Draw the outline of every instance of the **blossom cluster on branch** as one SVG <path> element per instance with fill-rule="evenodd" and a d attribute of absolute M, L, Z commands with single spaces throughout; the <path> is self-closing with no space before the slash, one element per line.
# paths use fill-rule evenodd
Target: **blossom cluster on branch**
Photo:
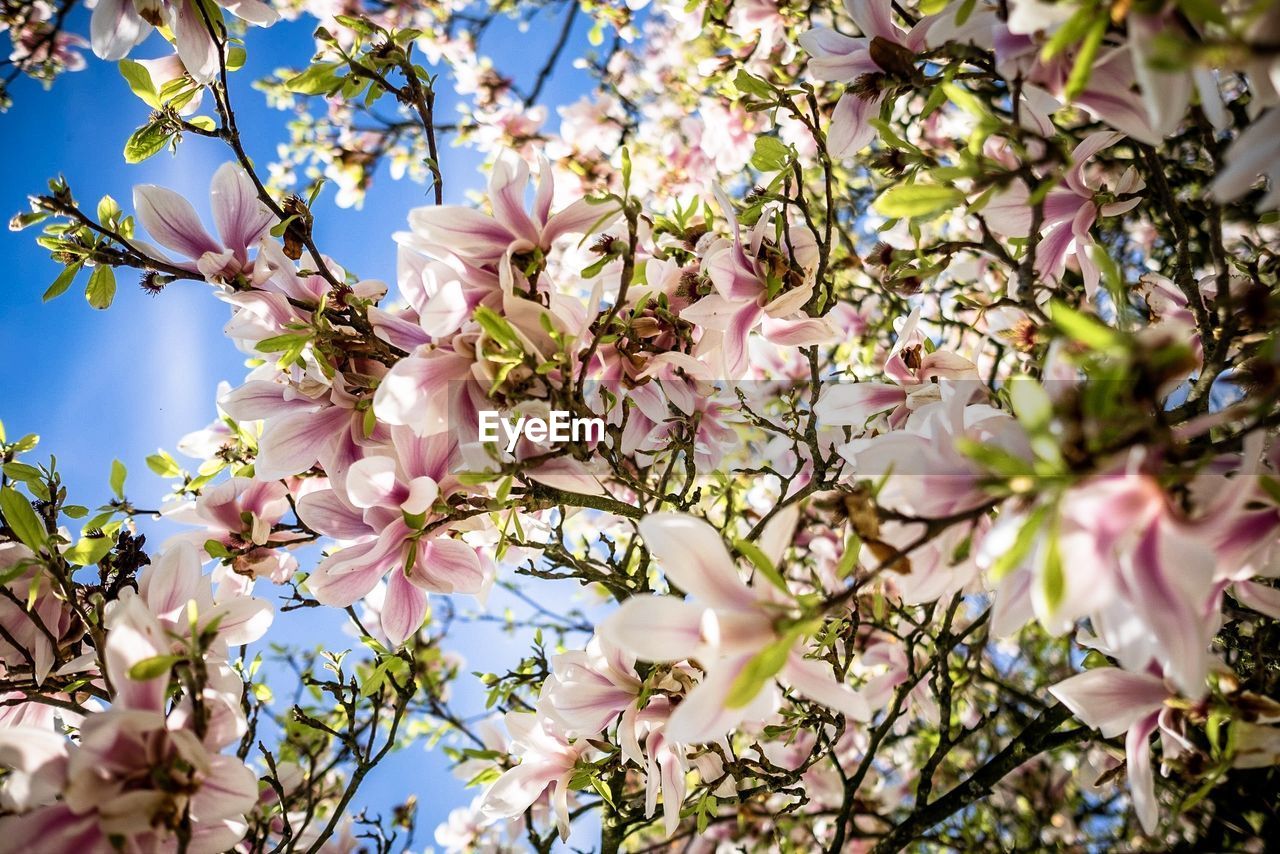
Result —
<path fill-rule="evenodd" d="M 209 224 L 181 194 L 153 184 L 86 206 L 59 177 L 17 217 L 62 268 L 46 300 L 83 280 L 90 305 L 108 308 L 123 274 L 151 292 L 202 285 L 230 312 L 224 333 L 248 358 L 244 380 L 217 393 L 217 420 L 167 451 L 146 461 L 173 489 L 163 507 L 136 508 L 116 463 L 110 502 L 95 511 L 70 503 L 56 466 L 34 464 L 35 436 L 0 442 L 0 766 L 0 847 L 147 851 L 406 850 L 415 845 L 416 782 L 389 817 L 354 807 L 360 786 L 393 749 L 438 742 L 474 795 L 433 832 L 444 850 L 749 851 L 1000 849 L 1263 850 L 1280 832 L 1273 796 L 1280 762 L 1280 376 L 1277 215 L 1280 205 L 1280 4 L 1256 0 L 847 0 L 843 6 L 770 0 L 406 3 L 231 0 L 97 0 L 86 45 L 118 68 L 149 114 L 122 148 L 136 163 L 207 137 L 227 158 L 210 179 Z M 424 181 L 428 198 L 384 244 L 397 252 L 395 286 L 359 275 L 368 258 L 329 255 L 314 226 L 329 183 L 339 206 L 359 205 L 374 178 Z M 313 62 L 254 83 L 290 119 L 278 163 L 254 163 L 236 114 L 252 29 L 302 15 L 316 18 Z M 68 0 L 3 9 L 18 70 L 43 80 L 78 65 Z M 354 638 L 303 650 L 253 643 L 312 607 L 344 610 Z M 501 26 L 546 28 L 547 64 L 530 80 L 505 77 L 485 37 Z M 494 412 L 507 424 L 562 415 L 602 424 L 598 442 L 523 433 L 491 442 L 480 428 Z M 489 185 L 471 204 L 444 204 L 460 180 L 440 167 L 445 137 L 486 155 Z M 507 670 L 472 675 L 453 639 L 463 624 L 506 634 Z M 550 122 L 547 80 L 572 63 L 590 90 Z M 150 551 L 134 520 L 167 519 L 178 533 Z M 154 29 L 171 56 L 130 59 Z M 455 699 L 462 682 L 487 694 L 483 710 Z M 494 596 L 521 606 L 501 618 L 485 609 Z"/>

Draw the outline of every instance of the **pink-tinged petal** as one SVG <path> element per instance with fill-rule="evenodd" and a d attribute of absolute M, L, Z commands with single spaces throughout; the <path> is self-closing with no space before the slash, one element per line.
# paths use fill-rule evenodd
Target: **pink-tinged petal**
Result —
<path fill-rule="evenodd" d="M 199 791 L 193 796 L 191 807 L 192 817 L 200 822 L 213 822 L 225 819 L 240 819 L 253 808 L 258 799 L 258 776 L 234 755 L 214 755 L 209 758 L 209 766 Z"/>
<path fill-rule="evenodd" d="M 217 3 L 237 17 L 250 23 L 263 27 L 270 26 L 279 20 L 279 13 L 270 6 L 260 0 L 216 0 Z"/>
<path fill-rule="evenodd" d="M 446 537 L 419 539 L 417 556 L 408 580 L 425 591 L 446 594 L 479 594 L 485 586 L 486 574 L 474 548 L 459 540 Z"/>
<path fill-rule="evenodd" d="M 572 457 L 555 457 L 544 462 L 535 469 L 525 472 L 532 480 L 557 489 L 584 495 L 604 496 L 608 493 L 599 480 L 588 468 L 586 464 Z"/>
<path fill-rule="evenodd" d="M 347 497 L 355 507 L 367 509 L 382 506 L 397 509 L 407 492 L 403 485 L 399 482 L 396 471 L 396 461 L 389 456 L 371 456 L 360 460 L 352 465 L 346 476 L 345 489 Z"/>
<path fill-rule="evenodd" d="M 255 461 L 255 477 L 266 480 L 275 480 L 306 472 L 313 466 L 324 452 L 338 440 L 340 431 L 348 428 L 351 415 L 350 411 L 337 407 L 331 407 L 317 412 L 300 411 L 268 421 L 260 441 L 258 455 Z"/>
<path fill-rule="evenodd" d="M 273 619 L 272 606 L 265 600 L 249 597 L 236 597 L 213 608 L 206 613 L 201 614 L 201 626 L 210 625 L 216 618 L 219 638 L 229 646 L 239 646 L 254 642 L 265 634 Z"/>
<path fill-rule="evenodd" d="M 1049 688 L 1050 692 L 1088 726 L 1099 729 L 1104 737 L 1111 738 L 1134 727 L 1140 721 L 1160 709 L 1169 693 L 1162 680 L 1154 675 L 1130 673 L 1113 667 L 1100 667 L 1083 672 Z"/>
<path fill-rule="evenodd" d="M 149 609 L 161 619 L 175 621 L 183 615 L 189 601 L 196 598 L 202 581 L 201 560 L 194 546 L 188 542 L 179 542 L 164 551 L 144 573 L 139 586 L 139 590 Z"/>
<path fill-rule="evenodd" d="M 381 612 L 381 625 L 383 630 L 393 647 L 399 647 L 421 627 L 426 617 L 428 597 L 426 592 L 409 581 L 401 571 L 392 571 L 389 576 L 387 589 Z"/>
<path fill-rule="evenodd" d="M 1058 278 L 1065 268 L 1067 258 L 1075 240 L 1071 222 L 1062 222 L 1047 230 L 1037 248 L 1035 263 L 1035 271 L 1048 278 Z"/>
<path fill-rule="evenodd" d="M 388 554 L 386 544 L 381 541 L 370 541 L 345 548 L 322 561 L 307 579 L 306 587 L 322 604 L 343 607 L 353 604 L 368 594 L 377 584 L 385 573 L 394 563 L 394 556 Z"/>
<path fill-rule="evenodd" d="M 539 230 L 524 209 L 524 197 L 529 178 L 529 169 L 523 159 L 511 152 L 504 152 L 497 159 L 491 171 L 488 190 L 495 219 L 516 239 L 527 241 L 532 246 L 538 245 Z"/>
<path fill-rule="evenodd" d="M 850 82 L 863 75 L 880 71 L 879 67 L 869 56 L 869 38 L 851 38 L 824 27 L 818 27 L 801 35 L 798 40 L 801 46 L 810 56 L 808 71 L 816 80 Z"/>
<path fill-rule="evenodd" d="M 4 838 L 5 846 L 14 851 L 49 851 L 102 852 L 114 850 L 100 828 L 97 816 L 92 812 L 81 815 L 77 814 L 64 804 L 54 804 L 26 814 L 8 816 L 0 820 L 0 838 Z"/>
<path fill-rule="evenodd" d="M 431 477 L 416 477 L 409 482 L 407 495 L 401 503 L 401 508 L 404 512 L 414 515 L 426 513 L 432 506 L 439 495 L 439 486 Z"/>
<path fill-rule="evenodd" d="M 708 606 L 752 610 L 756 604 L 756 596 L 742 581 L 720 534 L 706 522 L 689 515 L 677 513 L 647 515 L 639 524 L 639 531 L 648 549 L 659 561 L 668 579 L 687 593 Z"/>
<path fill-rule="evenodd" d="M 228 162 L 218 169 L 211 183 L 211 204 L 215 225 L 225 245 L 242 253 L 269 233 L 274 218 L 271 212 L 258 198 L 256 188 L 244 170 L 237 164 Z"/>
<path fill-rule="evenodd" d="M 470 208 L 447 205 L 414 209 L 409 216 L 410 224 L 415 234 L 429 245 L 480 263 L 494 262 L 501 258 L 511 244 L 513 236 L 506 228 L 494 219 Z"/>
<path fill-rule="evenodd" d="M 1008 237 L 1026 237 L 1030 230 L 1033 215 L 1032 208 L 1028 201 L 1030 193 L 1021 179 L 1017 179 L 1006 188 L 994 195 L 982 210 L 982 215 L 991 229 L 996 234 Z"/>
<path fill-rule="evenodd" d="M 172 0 L 176 8 L 171 15 L 170 24 L 174 34 L 176 50 L 188 72 L 197 83 L 206 84 L 212 82 L 219 69 L 219 51 L 204 21 L 202 14 L 195 5 L 196 0 Z"/>
<path fill-rule="evenodd" d="M 725 368 L 729 377 L 738 378 L 745 375 L 748 367 L 748 340 L 751 332 L 763 317 L 763 310 L 753 302 L 749 302 L 733 315 L 729 328 L 724 332 L 721 344 Z"/>
<path fill-rule="evenodd" d="M 1232 594 L 1239 603 L 1260 613 L 1275 619 L 1280 619 L 1280 589 L 1249 580 L 1236 581 L 1232 587 Z"/>
<path fill-rule="evenodd" d="M 621 209 L 613 203 L 594 204 L 585 200 L 578 200 L 550 217 L 542 232 L 542 246 L 547 247 L 559 237 L 568 234 L 588 235 L 607 227 L 620 215 Z"/>
<path fill-rule="evenodd" d="M 1126 738 L 1126 771 L 1135 813 L 1146 834 L 1154 833 L 1158 824 L 1158 804 L 1154 788 L 1154 776 L 1151 761 L 1151 735 L 1157 726 L 1158 716 L 1153 715 L 1131 727 Z"/>
<path fill-rule="evenodd" d="M 824 705 L 857 721 L 869 721 L 872 716 L 872 711 L 865 697 L 846 684 L 837 681 L 829 665 L 823 662 L 804 658 L 798 650 L 792 650 L 779 676 L 782 681 L 805 698 Z"/>
<path fill-rule="evenodd" d="M 133 0 L 99 0 L 93 12 L 90 24 L 92 49 L 99 58 L 111 61 L 123 60 L 132 48 L 143 41 L 153 28 L 137 13 Z"/>
<path fill-rule="evenodd" d="M 418 323 L 411 319 L 413 315 L 406 316 L 371 306 L 368 310 L 369 319 L 376 335 L 383 340 L 407 352 L 411 352 L 420 346 L 430 342 L 431 337 Z"/>
<path fill-rule="evenodd" d="M 405 357 L 397 362 L 382 380 L 374 396 L 374 410 L 379 418 L 390 425 L 409 425 L 420 435 L 430 435 L 446 431 L 449 425 L 449 401 L 452 395 L 450 385 L 465 379 L 471 364 L 463 357 L 444 351 L 436 351 L 426 357 Z"/>
<path fill-rule="evenodd" d="M 891 0 L 846 0 L 845 4 L 851 16 L 861 32 L 868 37 L 880 37 L 896 43 L 901 41 L 902 33 L 892 20 Z"/>
<path fill-rule="evenodd" d="M 839 339 L 839 334 L 825 318 L 799 317 L 792 319 L 778 319 L 766 315 L 761 322 L 761 330 L 765 339 L 772 343 L 780 346 L 795 347 L 820 345 L 833 343 Z"/>
<path fill-rule="evenodd" d="M 308 493 L 297 501 L 297 515 L 308 527 L 325 535 L 336 539 L 351 540 L 374 533 L 364 521 L 362 513 L 347 503 L 336 490 L 329 489 Z"/>
<path fill-rule="evenodd" d="M 300 397 L 286 399 L 287 388 L 277 383 L 264 381 L 250 381 L 224 395 L 218 402 L 219 407 L 230 417 L 239 422 L 258 420 L 299 411 L 317 411 L 324 406 L 323 402 Z"/>
<path fill-rule="evenodd" d="M 455 438 L 443 433 L 420 438 L 409 427 L 397 426 L 390 429 L 392 444 L 397 458 L 405 474 L 410 478 L 428 477 L 438 483 L 445 480 L 449 474 L 449 461 L 457 445 Z"/>
<path fill-rule="evenodd" d="M 1071 155 L 1071 167 L 1066 176 L 1066 182 L 1069 188 L 1081 198 L 1089 198 L 1094 194 L 1085 183 L 1084 170 L 1089 161 L 1102 151 L 1116 144 L 1124 138 L 1124 134 L 1110 131 L 1100 131 L 1089 135 L 1076 146 Z M 1048 208 L 1048 199 L 1046 199 L 1046 213 Z"/>
<path fill-rule="evenodd" d="M 560 772 L 558 766 L 532 761 L 526 761 L 504 773 L 484 795 L 480 809 L 482 815 L 491 820 L 516 818 L 536 802 L 550 783 L 557 778 Z"/>
<path fill-rule="evenodd" d="M 18 725 L 0 727 L 0 766 L 8 770 L 3 792 L 10 804 L 21 811 L 53 802 L 66 783 L 68 751 L 68 739 L 51 728 Z"/>
<path fill-rule="evenodd" d="M 992 631 L 998 639 L 1012 637 L 1035 618 L 1035 614 L 1031 597 L 1031 587 L 1034 576 L 1030 571 L 1019 570 L 1004 578 L 996 592 L 992 612 Z"/>
<path fill-rule="evenodd" d="M 883 97 L 879 95 L 869 98 L 864 98 L 847 91 L 840 99 L 832 115 L 831 123 L 827 135 L 827 148 L 831 157 L 838 160 L 851 156 L 867 146 L 875 137 L 875 128 L 868 122 L 878 114 Z"/>
<path fill-rule="evenodd" d="M 1210 660 L 1208 643 L 1211 632 L 1202 619 L 1203 607 L 1212 593 L 1212 578 L 1216 560 L 1209 548 L 1195 539 L 1153 524 L 1130 556 L 1121 561 L 1121 571 L 1127 590 L 1126 599 L 1138 618 L 1147 626 L 1160 646 L 1164 672 L 1186 697 L 1198 698 L 1204 695 Z"/>
<path fill-rule="evenodd" d="M 1164 71 L 1154 68 L 1154 48 L 1164 27 L 1159 16 L 1134 14 L 1127 17 L 1128 42 L 1133 53 L 1133 66 L 1153 130 L 1163 138 L 1173 132 L 1185 114 L 1191 96 L 1192 76 L 1186 70 Z"/>
<path fill-rule="evenodd" d="M 635 693 L 601 679 L 576 681 L 570 686 L 564 686 L 550 694 L 548 698 L 556 716 L 566 729 L 578 737 L 591 737 L 601 732 L 615 717 L 635 700 Z"/>
<path fill-rule="evenodd" d="M 205 229 L 191 204 L 179 194 L 169 189 L 153 185 L 141 185 L 134 188 L 134 205 L 138 220 L 150 235 L 163 246 L 188 258 L 199 259 L 207 252 L 219 252 L 223 249 Z"/>
<path fill-rule="evenodd" d="M 455 332 L 469 316 L 472 308 L 464 293 L 461 281 L 454 279 L 443 283 L 419 310 L 419 324 L 423 331 L 434 338 L 442 338 Z"/>
<path fill-rule="evenodd" d="M 892 384 L 873 382 L 829 385 L 822 393 L 813 410 L 820 424 L 827 426 L 848 425 L 862 427 L 871 416 L 894 408 L 906 402 L 906 395 L 902 388 Z"/>
<path fill-rule="evenodd" d="M 109 618 L 105 659 L 114 694 L 115 707 L 147 711 L 163 711 L 166 691 L 169 679 L 168 671 L 158 676 L 143 680 L 136 680 L 129 676 L 130 669 L 139 662 L 169 653 L 169 645 L 162 627 L 143 602 L 133 591 L 127 589 L 116 604 Z"/>
<path fill-rule="evenodd" d="M 635 596 L 625 600 L 617 611 L 605 618 L 599 629 L 601 635 L 610 643 L 644 660 L 659 662 L 681 661 L 697 654 L 703 640 L 702 627 L 706 607 L 672 596 Z"/>
<path fill-rule="evenodd" d="M 685 308 L 679 313 L 681 318 L 706 329 L 724 331 L 728 329 L 736 316 L 742 309 L 744 305 L 743 301 L 730 299 L 718 293 L 710 293 Z"/>
<path fill-rule="evenodd" d="M 683 744 L 701 744 L 719 740 L 745 721 L 760 721 L 773 714 L 779 704 L 779 693 L 771 680 L 747 705 L 736 708 L 728 707 L 727 700 L 733 685 L 750 660 L 750 656 L 715 661 L 701 683 L 692 689 L 671 715 L 664 732 L 669 740 Z"/>
<path fill-rule="evenodd" d="M 1104 88 L 1106 84 L 1100 81 L 1090 83 L 1089 88 L 1075 99 L 1075 104 L 1082 107 L 1100 120 L 1133 138 L 1151 145 L 1159 145 L 1163 139 L 1152 128 L 1145 108 L 1138 95 L 1125 89 Z"/>

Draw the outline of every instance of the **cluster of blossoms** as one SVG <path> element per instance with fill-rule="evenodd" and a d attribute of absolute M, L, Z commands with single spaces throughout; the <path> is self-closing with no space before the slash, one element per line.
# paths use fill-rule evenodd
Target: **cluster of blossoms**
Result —
<path fill-rule="evenodd" d="M 147 462 L 174 485 L 172 501 L 152 514 L 116 494 L 74 543 L 61 518 L 81 518 L 53 472 L 17 460 L 34 442 L 4 444 L 0 621 L 4 838 L 143 850 L 393 847 L 387 827 L 350 807 L 361 781 L 389 751 L 426 734 L 447 739 L 458 777 L 482 790 L 435 831 L 447 851 L 547 849 L 597 828 L 602 852 L 687 841 L 695 850 L 896 850 L 920 842 L 970 850 L 1100 845 L 1260 850 L 1280 829 L 1269 801 L 1280 761 L 1280 481 L 1276 189 L 1280 6 L 1248 3 L 850 0 L 841 8 L 752 3 L 570 4 L 547 71 L 522 90 L 480 55 L 473 5 L 287 3 L 282 14 L 317 16 L 315 62 L 262 85 L 297 114 L 275 183 L 306 162 L 338 184 L 338 204 L 357 203 L 384 156 L 433 186 L 434 203 L 411 211 L 398 245 L 396 288 L 354 274 L 316 245 L 312 197 L 278 196 L 247 153 L 234 117 L 230 26 L 273 23 L 278 12 L 253 0 L 214 4 L 98 0 L 91 25 L 94 52 L 118 61 L 159 26 L 176 56 L 121 65 L 133 91 L 155 111 L 125 149 L 139 161 L 192 134 L 225 141 L 232 157 L 211 178 L 211 231 L 188 200 L 162 186 L 137 186 L 129 215 L 109 197 L 87 212 L 59 180 L 21 216 L 65 267 L 53 295 L 89 267 L 89 303 L 109 305 L 119 269 L 139 269 L 147 289 L 201 281 L 231 310 L 225 333 L 249 358 L 249 375 L 217 396 L 218 419 L 180 446 L 200 463 L 193 475 L 163 452 Z M 365 652 L 286 659 L 315 696 L 281 711 L 242 648 L 268 629 L 267 585 L 284 611 L 342 608 Z M 463 665 L 449 646 L 452 625 L 477 622 L 491 593 L 528 606 L 506 625 L 527 656 L 481 678 L 494 716 L 477 721 L 448 690 Z M 444 205 L 435 86 L 416 49 L 470 100 L 453 128 L 490 158 L 488 191 L 478 205 Z M 582 13 L 614 47 L 583 59 L 595 83 L 551 131 L 539 94 Z M 598 443 L 484 439 L 481 423 L 491 411 L 512 422 L 564 413 L 604 425 Z M 186 524 L 148 564 L 132 520 L 151 514 Z M 567 585 L 584 588 L 576 607 L 543 604 Z M 218 120 L 192 115 L 197 96 L 211 98 Z M 271 749 L 262 741 L 268 718 L 284 733 Z"/>

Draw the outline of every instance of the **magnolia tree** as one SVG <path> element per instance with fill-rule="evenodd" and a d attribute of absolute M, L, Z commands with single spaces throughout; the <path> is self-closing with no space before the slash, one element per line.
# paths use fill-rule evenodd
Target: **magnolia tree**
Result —
<path fill-rule="evenodd" d="M 45 298 L 81 286 L 93 307 L 107 308 L 119 283 L 204 289 L 230 311 L 225 333 L 250 360 L 242 383 L 217 392 L 217 421 L 148 463 L 173 491 L 162 507 L 137 508 L 113 468 L 114 500 L 96 510 L 81 506 L 30 437 L 4 439 L 0 542 L 0 849 L 55 851 L 388 851 L 434 844 L 447 851 L 845 851 L 1044 849 L 1259 850 L 1280 837 L 1275 796 L 1280 758 L 1280 413 L 1279 409 L 1280 6 L 1261 0 L 1042 0 L 654 1 L 116 0 L 3 3 L 12 48 L 6 83 L 112 61 L 151 115 L 122 145 L 126 162 L 182 155 L 192 136 L 213 139 L 227 161 L 210 176 L 211 225 L 179 193 L 151 184 L 91 203 L 58 178 L 15 218 L 62 267 Z M 320 193 L 356 207 L 373 179 L 423 181 L 423 200 L 395 235 L 365 237 L 366 253 L 397 252 L 395 286 L 360 277 L 371 258 L 326 255 L 311 212 Z M 444 825 L 415 830 L 415 799 L 441 796 L 406 778 L 398 809 L 358 809 L 360 788 L 390 752 L 427 743 L 446 753 L 467 786 Z M 282 17 L 315 19 L 312 63 L 251 82 L 240 69 L 259 34 Z M 277 163 L 253 162 L 236 108 L 256 88 L 289 116 Z M 270 644 L 274 632 L 313 608 L 339 609 L 354 631 L 309 649 Z M 462 180 L 440 168 L 442 144 L 470 146 L 488 161 L 488 191 L 458 206 Z M 507 664 L 476 674 L 454 637 L 466 622 L 488 627 Z M 510 42 L 486 34 L 537 20 L 522 42 L 546 61 L 535 74 L 504 74 Z M 547 80 L 572 65 L 589 79 L 580 99 L 549 113 Z M 166 542 L 145 542 L 134 523 L 157 515 L 171 521 Z M 500 618 L 483 610 L 490 590 L 523 606 Z"/>

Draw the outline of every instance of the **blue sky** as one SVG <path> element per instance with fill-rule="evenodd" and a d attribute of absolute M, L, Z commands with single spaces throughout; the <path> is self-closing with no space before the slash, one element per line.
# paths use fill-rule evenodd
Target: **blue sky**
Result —
<path fill-rule="evenodd" d="M 221 335 L 228 311 L 203 285 L 176 282 L 157 297 L 143 294 L 127 271 L 121 273 L 116 301 L 108 311 L 92 310 L 83 297 L 84 279 L 60 298 L 44 305 L 40 297 L 60 270 L 34 242 L 37 229 L 0 233 L 0 253 L 7 271 L 0 302 L 0 415 L 9 437 L 38 432 L 42 443 L 26 460 L 38 463 L 55 454 L 73 502 L 94 506 L 108 499 L 107 477 L 113 457 L 129 466 L 128 494 L 138 506 L 156 506 L 167 489 L 146 467 L 143 459 L 160 447 L 173 450 L 180 436 L 212 420 L 216 384 L 223 379 L 236 385 L 244 375 L 243 356 Z M 134 184 L 162 184 L 183 193 L 208 220 L 208 179 L 230 154 L 219 142 L 198 138 L 186 139 L 175 158 L 165 152 L 138 166 L 126 166 L 120 153 L 129 134 L 146 120 L 150 110 L 132 95 L 114 65 L 91 60 L 86 71 L 63 76 L 48 93 L 28 80 L 14 87 L 15 105 L 0 117 L 0 211 L 5 217 L 27 208 L 26 195 L 42 190 L 50 176 L 65 175 L 78 201 L 91 211 L 99 196 L 111 193 L 129 212 Z M 395 253 L 391 232 L 403 228 L 409 208 L 426 203 L 426 187 L 380 177 L 360 211 L 335 208 L 331 188 L 315 207 L 317 244 L 360 277 L 394 281 Z M 263 165 L 285 138 L 288 114 L 268 109 L 250 82 L 281 66 L 301 66 L 312 54 L 310 19 L 247 32 L 248 66 L 232 77 L 232 95 L 250 155 Z M 429 847 L 434 826 L 471 797 L 447 772 L 444 755 L 411 747 L 387 761 L 368 778 L 358 802 L 384 810 L 410 791 L 418 795 L 421 819 L 416 850 Z M 560 19 L 543 16 L 520 38 L 527 51 L 496 51 L 498 68 L 526 88 L 559 33 Z M 468 659 L 469 670 L 494 668 L 517 659 L 524 645 L 496 639 L 492 628 L 460 632 L 454 647 Z M 467 191 L 484 187 L 475 153 L 445 145 L 441 156 L 448 202 L 461 202 Z M 308 610 L 278 615 L 272 634 L 294 641 L 336 636 L 339 621 L 331 614 Z M 551 106 L 573 100 L 583 91 L 585 79 L 564 62 L 543 95 Z M 579 19 L 566 57 L 586 51 L 586 22 Z M 161 56 L 165 45 L 156 36 L 133 52 L 134 59 Z M 499 45 L 517 35 L 512 24 L 492 30 L 485 44 Z M 177 528 L 145 524 L 154 545 Z M 475 689 L 460 685 L 459 696 L 479 698 Z M 453 109 L 448 97 L 441 97 L 443 116 Z M 276 697 L 288 697 L 289 686 L 277 685 Z M 83 14 L 72 28 L 88 31 Z"/>

